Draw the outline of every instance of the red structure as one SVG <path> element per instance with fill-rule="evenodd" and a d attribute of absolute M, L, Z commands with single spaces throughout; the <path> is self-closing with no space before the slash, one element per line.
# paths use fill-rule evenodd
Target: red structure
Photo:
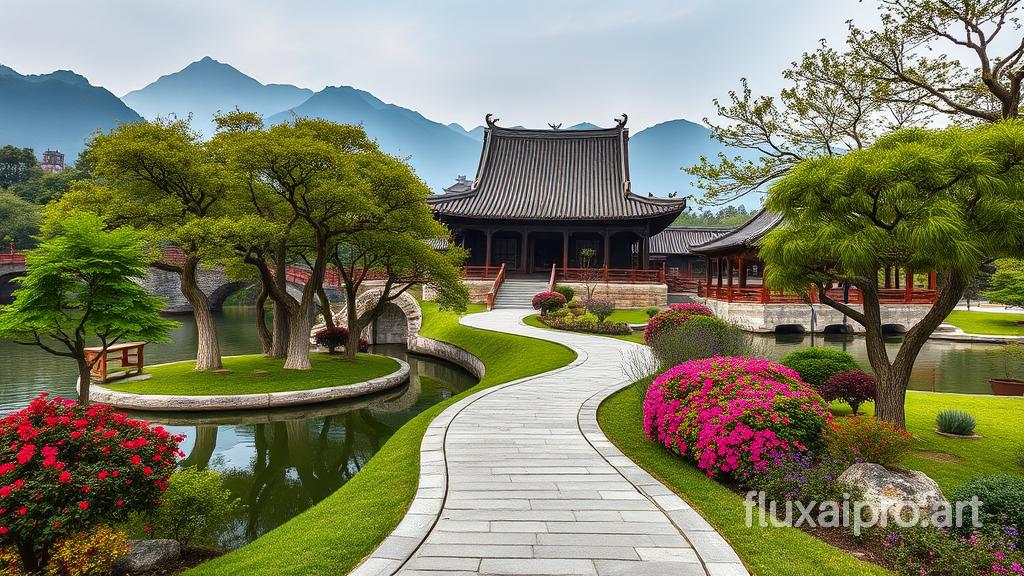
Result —
<path fill-rule="evenodd" d="M 778 291 L 768 290 L 764 284 L 765 263 L 758 258 L 756 242 L 781 222 L 781 215 L 763 209 L 745 224 L 709 242 L 693 247 L 694 252 L 704 255 L 707 260 L 704 281 L 698 281 L 695 291 L 699 296 L 729 302 L 778 303 L 791 303 L 818 302 L 818 292 L 809 288 L 807 294 L 789 294 Z M 879 301 L 883 304 L 933 304 L 936 297 L 936 273 L 931 271 L 926 277 L 926 283 L 922 286 L 916 286 L 913 271 L 896 267 L 885 269 L 883 287 L 879 289 Z M 828 297 L 838 301 L 846 301 L 851 304 L 863 304 L 863 297 L 860 291 L 852 286 L 847 292 L 840 285 L 827 290 Z"/>
<path fill-rule="evenodd" d="M 15 246 L 12 241 L 5 252 L 0 252 L 0 265 L 9 265 L 26 264 L 26 258 L 25 254 L 16 252 Z"/>

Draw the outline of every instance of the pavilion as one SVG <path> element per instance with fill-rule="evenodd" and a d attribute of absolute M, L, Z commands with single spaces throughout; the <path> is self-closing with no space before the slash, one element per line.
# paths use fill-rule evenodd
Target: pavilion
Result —
<path fill-rule="evenodd" d="M 613 128 L 536 130 L 501 127 L 487 114 L 481 157 L 474 180 L 462 177 L 442 194 L 430 198 L 436 217 L 451 228 L 454 240 L 470 252 L 466 277 L 492 277 L 502 265 L 507 275 L 549 274 L 570 281 L 583 265 L 603 269 L 606 281 L 664 282 L 661 262 L 652 265 L 650 239 L 670 225 L 685 208 L 685 199 L 664 199 L 632 193 L 629 173 L 627 116 L 623 115 Z M 580 259 L 581 251 L 590 248 L 597 254 L 588 264 Z"/>

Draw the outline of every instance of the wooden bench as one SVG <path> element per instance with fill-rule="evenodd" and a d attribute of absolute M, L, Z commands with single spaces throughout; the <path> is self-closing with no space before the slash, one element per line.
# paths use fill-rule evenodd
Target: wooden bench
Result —
<path fill-rule="evenodd" d="M 130 342 L 109 346 L 104 354 L 102 347 L 92 347 L 84 349 L 86 360 L 92 367 L 91 372 L 92 380 L 101 383 L 105 383 L 113 380 L 137 375 L 142 373 L 144 362 L 144 350 L 145 342 Z M 117 370 L 114 374 L 109 374 L 109 369 L 112 363 Z"/>

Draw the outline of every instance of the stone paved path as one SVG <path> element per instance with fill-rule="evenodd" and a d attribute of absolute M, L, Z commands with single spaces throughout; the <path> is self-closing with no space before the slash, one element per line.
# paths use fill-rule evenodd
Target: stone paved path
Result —
<path fill-rule="evenodd" d="M 600 401 L 624 385 L 623 356 L 637 345 L 610 338 L 544 330 L 521 324 L 527 310 L 499 310 L 465 317 L 462 324 L 557 341 L 575 349 L 580 357 L 569 367 L 483 391 L 450 407 L 434 421 L 423 440 L 420 488 L 411 509 L 397 529 L 353 575 L 387 574 L 453 576 L 462 574 L 744 576 L 747 572 L 732 549 L 693 509 L 618 451 L 599 430 L 595 414 Z"/>

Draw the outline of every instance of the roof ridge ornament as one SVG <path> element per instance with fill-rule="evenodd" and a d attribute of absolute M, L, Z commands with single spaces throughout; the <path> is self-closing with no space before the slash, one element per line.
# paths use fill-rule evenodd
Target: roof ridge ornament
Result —
<path fill-rule="evenodd" d="M 493 118 L 493 114 L 487 113 L 485 116 L 485 122 L 489 128 L 497 128 L 496 123 L 501 119 L 497 118 Z"/>
<path fill-rule="evenodd" d="M 626 113 L 622 113 L 621 118 L 615 118 L 614 120 L 616 124 L 616 128 L 624 128 L 628 120 L 628 116 Z"/>
<path fill-rule="evenodd" d="M 556 123 L 548 123 L 548 126 L 553 130 L 560 130 L 562 126 L 562 123 L 554 124 Z"/>

